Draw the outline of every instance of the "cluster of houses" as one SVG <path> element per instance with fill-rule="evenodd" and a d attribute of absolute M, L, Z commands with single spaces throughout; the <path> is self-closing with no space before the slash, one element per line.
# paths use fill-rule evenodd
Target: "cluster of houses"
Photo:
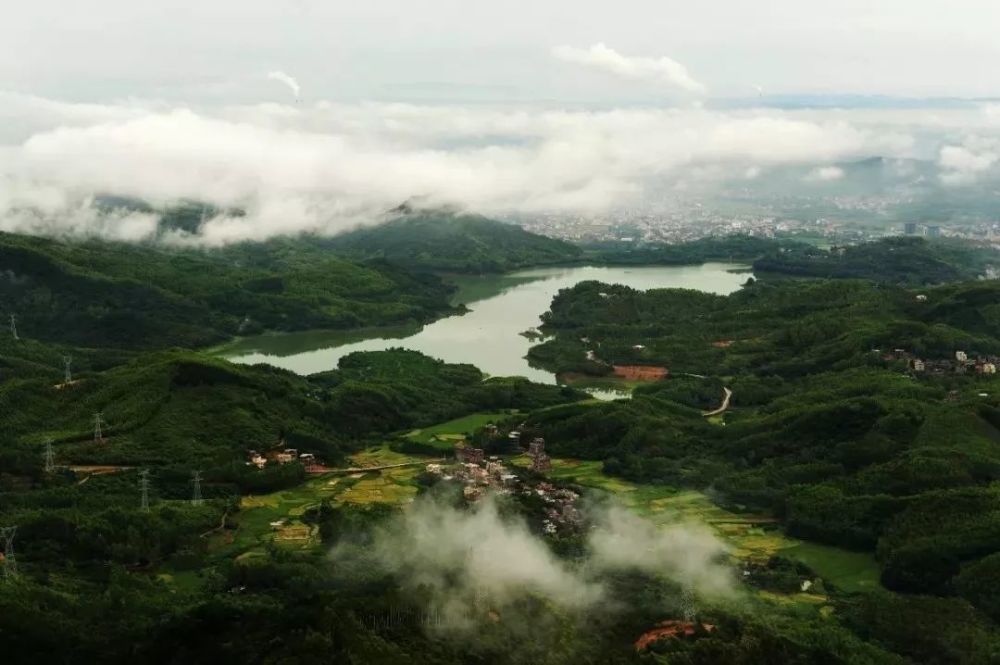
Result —
<path fill-rule="evenodd" d="M 523 493 L 529 495 L 533 493 L 540 497 L 547 505 L 545 511 L 545 518 L 542 523 L 542 528 L 546 534 L 555 534 L 561 531 L 578 529 L 583 524 L 583 515 L 576 506 L 581 495 L 568 489 L 556 487 L 547 482 L 542 482 L 531 488 L 524 488 Z"/>
<path fill-rule="evenodd" d="M 463 494 L 466 500 L 475 501 L 484 496 L 489 489 L 502 494 L 512 493 L 518 482 L 518 476 L 509 471 L 499 457 L 493 456 L 486 459 L 482 449 L 469 447 L 464 444 L 457 444 L 455 450 L 456 464 L 448 467 L 435 462 L 426 466 L 426 471 L 445 480 L 454 480 L 463 483 Z"/>
<path fill-rule="evenodd" d="M 914 373 L 925 373 L 934 375 L 961 374 L 995 375 L 1000 364 L 1000 357 L 988 355 L 987 356 L 979 355 L 970 356 L 967 352 L 959 350 L 954 352 L 954 358 L 936 359 L 930 360 L 917 357 L 913 354 L 902 349 L 896 349 L 891 352 L 881 354 L 882 359 L 888 361 L 905 361 Z"/>
<path fill-rule="evenodd" d="M 451 465 L 433 463 L 426 465 L 426 471 L 445 480 L 453 480 L 463 483 L 465 499 L 472 501 L 479 500 L 489 489 L 499 493 L 511 493 L 517 486 L 519 481 L 518 476 L 509 470 L 499 456 L 486 456 L 484 449 L 471 446 L 464 441 L 456 444 L 454 450 L 455 464 Z M 527 454 L 531 461 L 530 469 L 537 473 L 546 473 L 552 469 L 551 460 L 544 450 L 545 443 L 543 438 L 535 438 L 529 444 Z M 508 434 L 508 443 L 516 450 L 520 450 L 521 429 L 516 429 Z M 487 433 L 499 437 L 499 431 L 495 426 L 487 425 Z"/>
<path fill-rule="evenodd" d="M 292 448 L 286 448 L 282 449 L 277 449 L 261 453 L 255 450 L 248 451 L 248 460 L 245 464 L 255 466 L 259 469 L 263 469 L 267 464 L 277 464 L 282 465 L 298 461 L 307 467 L 316 466 L 319 464 L 314 454 L 310 453 L 299 453 L 298 449 Z"/>

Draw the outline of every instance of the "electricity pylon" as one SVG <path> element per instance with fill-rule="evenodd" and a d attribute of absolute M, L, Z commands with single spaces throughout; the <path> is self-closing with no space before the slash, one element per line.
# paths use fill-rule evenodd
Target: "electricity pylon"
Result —
<path fill-rule="evenodd" d="M 44 460 L 45 465 L 44 469 L 46 473 L 52 473 L 55 469 L 54 452 L 51 439 L 46 441 L 45 445 Z"/>
<path fill-rule="evenodd" d="M 102 415 L 101 411 L 94 414 L 94 442 L 102 442 L 103 440 L 102 423 L 103 425 Z"/>
<path fill-rule="evenodd" d="M 139 474 L 139 484 L 141 491 L 141 510 L 144 512 L 149 512 L 149 493 L 150 483 L 148 470 L 142 470 Z"/>
<path fill-rule="evenodd" d="M 72 361 L 72 357 L 68 355 L 63 357 L 64 365 L 64 384 L 69 384 L 72 380 L 72 373 L 71 369 Z"/>
<path fill-rule="evenodd" d="M 4 543 L 4 579 L 12 579 L 16 577 L 18 573 L 14 549 L 14 538 L 17 530 L 17 526 L 0 527 L 0 538 Z"/>
<path fill-rule="evenodd" d="M 19 340 L 16 324 L 17 319 L 16 315 L 12 314 L 10 316 L 10 329 L 12 336 L 15 341 Z"/>
<path fill-rule="evenodd" d="M 192 474 L 193 491 L 191 504 L 195 506 L 199 506 L 203 504 L 201 484 L 201 471 L 194 471 Z"/>

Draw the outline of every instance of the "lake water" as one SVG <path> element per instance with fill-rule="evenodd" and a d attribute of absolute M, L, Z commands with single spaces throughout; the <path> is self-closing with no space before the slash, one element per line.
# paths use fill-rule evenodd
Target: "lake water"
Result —
<path fill-rule="evenodd" d="M 265 335 L 242 339 L 220 350 L 220 355 L 239 363 L 269 363 L 304 375 L 336 368 L 340 358 L 354 351 L 374 351 L 397 347 L 415 350 L 451 363 L 470 363 L 493 376 L 524 376 L 537 382 L 552 383 L 557 381 L 553 373 L 529 366 L 525 356 L 535 342 L 519 334 L 540 324 L 540 316 L 548 309 L 553 297 L 559 290 L 589 279 L 620 284 L 643 290 L 654 288 L 685 288 L 721 294 L 737 290 L 748 277 L 744 266 L 722 263 L 710 263 L 697 266 L 539 268 L 501 275 L 453 278 L 458 290 L 453 298 L 454 304 L 465 304 L 469 310 L 465 315 L 449 317 L 424 326 L 346 332 L 322 331 Z M 606 392 L 601 397 L 616 396 Z"/>

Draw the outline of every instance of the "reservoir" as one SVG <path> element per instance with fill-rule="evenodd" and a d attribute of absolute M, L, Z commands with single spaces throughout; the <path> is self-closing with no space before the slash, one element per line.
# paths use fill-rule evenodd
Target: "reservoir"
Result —
<path fill-rule="evenodd" d="M 553 373 L 530 366 L 525 357 L 530 347 L 536 343 L 520 333 L 540 325 L 540 318 L 558 291 L 586 280 L 620 284 L 642 290 L 657 288 L 685 288 L 725 295 L 738 289 L 748 276 L 745 266 L 725 263 L 708 263 L 692 266 L 618 267 L 558 267 L 533 269 L 500 275 L 449 277 L 458 288 L 453 298 L 453 303 L 465 305 L 470 311 L 422 326 L 354 331 L 315 331 L 264 335 L 241 339 L 221 349 L 218 354 L 232 361 L 242 363 L 268 363 L 303 375 L 337 368 L 340 357 L 356 351 L 375 351 L 398 347 L 415 350 L 450 363 L 470 363 L 492 376 L 523 376 L 538 382 L 553 383 L 556 379 Z"/>

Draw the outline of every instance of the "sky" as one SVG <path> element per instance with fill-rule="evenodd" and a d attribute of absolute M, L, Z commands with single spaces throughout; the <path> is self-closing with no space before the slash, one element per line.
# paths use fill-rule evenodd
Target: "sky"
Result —
<path fill-rule="evenodd" d="M 643 88 L 598 68 L 586 69 L 550 56 L 556 47 L 587 49 L 600 43 L 630 57 L 668 58 L 682 64 L 713 98 L 754 95 L 756 85 L 773 94 L 857 94 L 984 97 L 1000 96 L 1000 78 L 988 74 L 991 65 L 1000 61 L 1000 43 L 995 34 L 1000 21 L 1000 4 L 992 0 L 754 0 L 621 0 L 613 2 L 586 0 L 508 0 L 488 3 L 472 0 L 370 0 L 359 2 L 319 0 L 79 0 L 1 0 L 0 88 L 85 102 L 112 97 L 150 97 L 190 101 L 249 101 L 266 91 L 259 78 L 271 69 L 291 72 L 311 97 L 338 100 L 451 101 L 544 101 L 605 104 L 622 99 L 656 101 L 674 91 Z"/>
<path fill-rule="evenodd" d="M 491 214 L 552 212 L 591 215 L 735 181 L 749 183 L 784 167 L 800 168 L 802 187 L 832 188 L 845 177 L 844 162 L 881 156 L 905 175 L 915 159 L 931 165 L 933 186 L 974 188 L 1000 173 L 1000 78 L 992 75 L 992 64 L 1000 61 L 1000 4 L 992 0 L 846 0 L 822 3 L 802 0 L 570 1 L 369 0 L 361 3 L 297 0 L 128 1 L 116 0 L 0 2 L 0 230 L 145 239 L 156 232 L 154 215 L 108 216 L 94 206 L 95 194 L 137 197 L 160 206 L 191 199 L 246 211 L 245 217 L 213 216 L 198 237 L 175 240 L 212 244 L 298 233 L 333 233 L 384 218 L 384 211 L 414 197 Z"/>

